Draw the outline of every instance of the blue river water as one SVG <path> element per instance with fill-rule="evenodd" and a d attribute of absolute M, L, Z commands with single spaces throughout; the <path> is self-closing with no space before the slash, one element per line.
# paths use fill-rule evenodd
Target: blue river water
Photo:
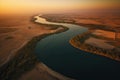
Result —
<path fill-rule="evenodd" d="M 37 55 L 38 59 L 48 66 L 49 67 L 57 72 L 58 72 L 66 76 L 79 80 L 108 80 L 106 79 L 113 80 L 120 80 L 120 62 L 115 61 L 111 59 L 101 56 L 86 52 L 75 48 L 69 44 L 69 40 L 73 37 L 79 34 L 81 34 L 87 31 L 88 31 L 88 29 L 84 27 L 77 25 L 65 23 L 61 23 L 49 22 L 45 19 L 38 16 L 35 16 L 36 20 L 34 21 L 38 23 L 49 24 L 60 25 L 70 28 L 67 31 L 56 34 L 54 34 L 44 38 L 38 42 L 35 48 L 35 55 Z"/>

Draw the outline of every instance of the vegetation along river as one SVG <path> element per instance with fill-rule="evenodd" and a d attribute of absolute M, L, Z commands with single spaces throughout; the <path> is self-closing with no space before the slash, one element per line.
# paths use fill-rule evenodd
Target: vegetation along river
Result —
<path fill-rule="evenodd" d="M 35 22 L 45 24 L 61 25 L 66 27 L 70 29 L 68 31 L 62 32 L 58 34 L 54 34 L 44 38 L 38 42 L 35 48 L 35 55 L 37 55 L 38 59 L 48 66 L 49 67 L 57 72 L 58 72 L 66 76 L 79 80 L 89 80 L 87 79 L 94 80 L 99 80 L 99 79 L 103 80 L 107 79 L 112 80 L 120 80 L 120 62 L 115 61 L 98 55 L 92 54 L 88 52 L 83 51 L 75 48 L 69 44 L 69 40 L 73 37 L 79 34 L 81 34 L 88 31 L 88 29 L 82 26 L 77 25 L 73 24 L 63 23 L 50 22 L 45 19 L 40 17 L 41 16 L 35 16 L 36 19 Z"/>

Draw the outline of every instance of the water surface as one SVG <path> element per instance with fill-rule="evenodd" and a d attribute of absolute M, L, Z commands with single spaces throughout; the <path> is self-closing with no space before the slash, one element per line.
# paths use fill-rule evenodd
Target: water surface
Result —
<path fill-rule="evenodd" d="M 88 29 L 84 27 L 77 25 L 72 24 L 62 23 L 49 22 L 45 20 L 45 19 L 38 16 L 35 16 L 36 20 L 37 19 L 35 22 L 46 24 L 62 25 L 69 28 L 69 30 L 68 31 L 57 34 L 54 34 L 47 37 L 43 39 L 38 42 L 35 48 L 35 54 L 37 55 L 38 59 L 44 63 L 49 67 L 54 70 L 66 76 L 77 79 L 78 80 L 103 80 L 107 79 L 116 80 L 120 80 L 120 62 L 119 62 L 109 59 L 108 58 L 93 54 L 77 49 L 73 47 L 69 44 L 69 40 L 73 37 L 79 34 L 81 34 L 87 31 L 88 31 Z"/>

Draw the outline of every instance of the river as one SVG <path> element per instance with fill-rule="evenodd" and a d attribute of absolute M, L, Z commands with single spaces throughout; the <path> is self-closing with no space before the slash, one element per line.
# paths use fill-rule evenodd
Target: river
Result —
<path fill-rule="evenodd" d="M 88 29 L 82 26 L 77 25 L 73 24 L 63 23 L 50 22 L 46 21 L 47 20 L 38 16 L 35 16 L 36 19 L 35 22 L 40 23 L 46 24 L 61 25 L 69 28 L 70 29 L 66 31 L 58 34 L 54 34 L 49 36 L 45 38 L 44 38 L 38 42 L 35 48 L 35 55 L 37 55 L 38 59 L 48 66 L 49 67 L 57 72 L 58 72 L 66 76 L 79 80 L 89 80 L 87 79 L 93 80 L 97 80 L 101 79 L 102 80 L 109 79 L 116 80 L 120 80 L 120 62 L 118 62 L 108 58 L 86 52 L 75 48 L 69 44 L 69 40 L 73 37 L 79 34 L 81 34 L 87 31 L 88 31 Z"/>

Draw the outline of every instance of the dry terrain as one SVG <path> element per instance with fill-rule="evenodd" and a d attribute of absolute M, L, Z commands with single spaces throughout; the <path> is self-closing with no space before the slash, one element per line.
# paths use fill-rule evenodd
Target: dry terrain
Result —
<path fill-rule="evenodd" d="M 42 63 L 39 63 L 35 56 L 32 52 L 33 49 L 35 45 L 34 41 L 35 42 L 36 42 L 41 39 L 41 38 L 50 34 L 56 33 L 57 32 L 64 31 L 64 28 L 59 26 L 57 28 L 56 26 L 39 24 L 33 22 L 34 19 L 31 19 L 34 17 L 30 15 L 0 15 L 0 80 L 17 80 L 15 79 L 24 80 L 28 79 L 32 80 L 36 80 L 40 79 L 45 80 L 57 80 L 55 79 L 64 80 L 64 79 L 67 80 L 67 79 L 69 80 L 69 78 L 67 78 L 51 70 Z M 22 78 L 19 77 L 22 76 Z M 36 77 L 37 75 L 39 77 Z M 36 76 L 34 76 L 35 74 Z M 30 78 L 31 77 L 33 78 Z"/>
<path fill-rule="evenodd" d="M 40 25 L 32 23 L 31 18 L 30 16 L 12 16 L 14 17 L 10 16 L 12 17 L 2 17 L 4 18 L 0 20 L 2 23 L 0 25 L 0 50 L 1 51 L 0 54 L 0 64 L 4 63 L 4 61 L 7 61 L 10 57 L 14 56 L 14 53 L 22 47 L 29 41 L 34 37 L 40 35 L 51 33 L 53 33 L 57 31 L 57 30 L 58 29 L 54 30 L 49 29 L 49 27 L 42 25 Z"/>
<path fill-rule="evenodd" d="M 115 40 L 114 36 L 110 36 L 104 35 L 105 36 L 100 36 L 100 34 L 102 35 L 104 34 L 104 30 L 103 33 L 96 34 L 96 29 L 95 31 L 91 31 L 84 33 L 80 35 L 78 35 L 74 37 L 70 40 L 71 45 L 79 49 L 92 53 L 99 55 L 104 56 L 111 59 L 115 60 L 120 61 L 120 43 L 119 45 L 120 41 L 119 40 Z M 107 33 L 107 32 L 109 33 L 107 30 L 106 35 Z M 97 31 L 99 31 L 98 29 Z"/>
<path fill-rule="evenodd" d="M 58 73 L 53 71 L 53 70 L 50 69 L 45 65 L 41 63 L 37 64 L 34 68 L 35 69 L 33 69 L 29 72 L 21 76 L 22 77 L 18 80 L 41 80 L 39 79 L 46 80 L 75 80 L 73 79 L 72 79 L 65 77 Z"/>

